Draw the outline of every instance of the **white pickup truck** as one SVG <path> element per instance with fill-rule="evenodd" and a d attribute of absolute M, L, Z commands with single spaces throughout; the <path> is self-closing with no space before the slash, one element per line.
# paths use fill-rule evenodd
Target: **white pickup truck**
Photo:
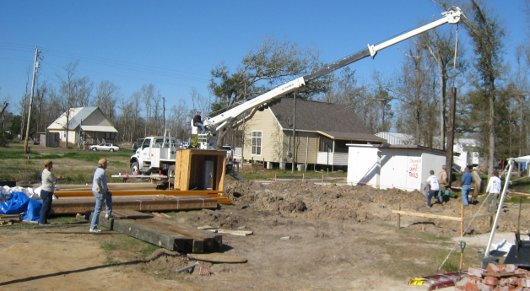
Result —
<path fill-rule="evenodd" d="M 176 151 L 178 147 L 176 139 L 160 136 L 154 136 L 150 137 L 145 137 L 140 145 L 130 159 L 130 168 L 133 175 L 156 173 L 166 175 L 170 174 L 173 175 L 174 171 L 176 156 Z"/>

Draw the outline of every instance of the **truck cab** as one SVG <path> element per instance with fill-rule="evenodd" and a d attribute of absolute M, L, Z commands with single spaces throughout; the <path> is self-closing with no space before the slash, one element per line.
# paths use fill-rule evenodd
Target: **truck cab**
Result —
<path fill-rule="evenodd" d="M 167 174 L 170 167 L 174 167 L 176 157 L 177 143 L 176 139 L 172 139 L 168 137 L 158 136 L 153 136 L 151 137 L 145 137 L 130 159 L 130 165 L 131 173 L 136 175 L 144 173 L 160 173 Z"/>

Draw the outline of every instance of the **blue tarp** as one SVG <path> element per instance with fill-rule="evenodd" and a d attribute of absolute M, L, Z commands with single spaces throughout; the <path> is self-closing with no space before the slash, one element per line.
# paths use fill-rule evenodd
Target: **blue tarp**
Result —
<path fill-rule="evenodd" d="M 27 209 L 23 218 L 24 221 L 39 221 L 40 217 L 40 211 L 42 207 L 42 201 L 40 200 L 30 199 L 28 203 Z"/>
<path fill-rule="evenodd" d="M 14 192 L 12 193 L 11 194 L 11 199 L 8 200 L 0 203 L 0 214 L 19 214 L 25 212 L 27 208 L 30 198 L 25 195 L 24 193 L 20 192 Z"/>

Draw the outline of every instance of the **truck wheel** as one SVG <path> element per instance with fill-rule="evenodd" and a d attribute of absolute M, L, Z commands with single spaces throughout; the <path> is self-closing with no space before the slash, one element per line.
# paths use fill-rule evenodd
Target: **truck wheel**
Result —
<path fill-rule="evenodd" d="M 140 174 L 140 170 L 138 162 L 135 162 L 131 163 L 131 174 L 135 175 L 139 175 Z"/>
<path fill-rule="evenodd" d="M 171 188 L 174 188 L 175 174 L 175 165 L 171 165 L 170 167 L 169 165 L 167 176 L 168 174 L 168 180 L 171 185 Z"/>

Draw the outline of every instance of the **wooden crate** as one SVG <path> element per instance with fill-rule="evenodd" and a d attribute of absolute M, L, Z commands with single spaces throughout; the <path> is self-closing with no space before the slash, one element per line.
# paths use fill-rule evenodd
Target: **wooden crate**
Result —
<path fill-rule="evenodd" d="M 226 151 L 209 150 L 187 149 L 185 150 L 177 150 L 175 172 L 175 189 L 178 189 L 182 191 L 193 190 L 212 190 L 223 191 L 226 161 Z"/>

